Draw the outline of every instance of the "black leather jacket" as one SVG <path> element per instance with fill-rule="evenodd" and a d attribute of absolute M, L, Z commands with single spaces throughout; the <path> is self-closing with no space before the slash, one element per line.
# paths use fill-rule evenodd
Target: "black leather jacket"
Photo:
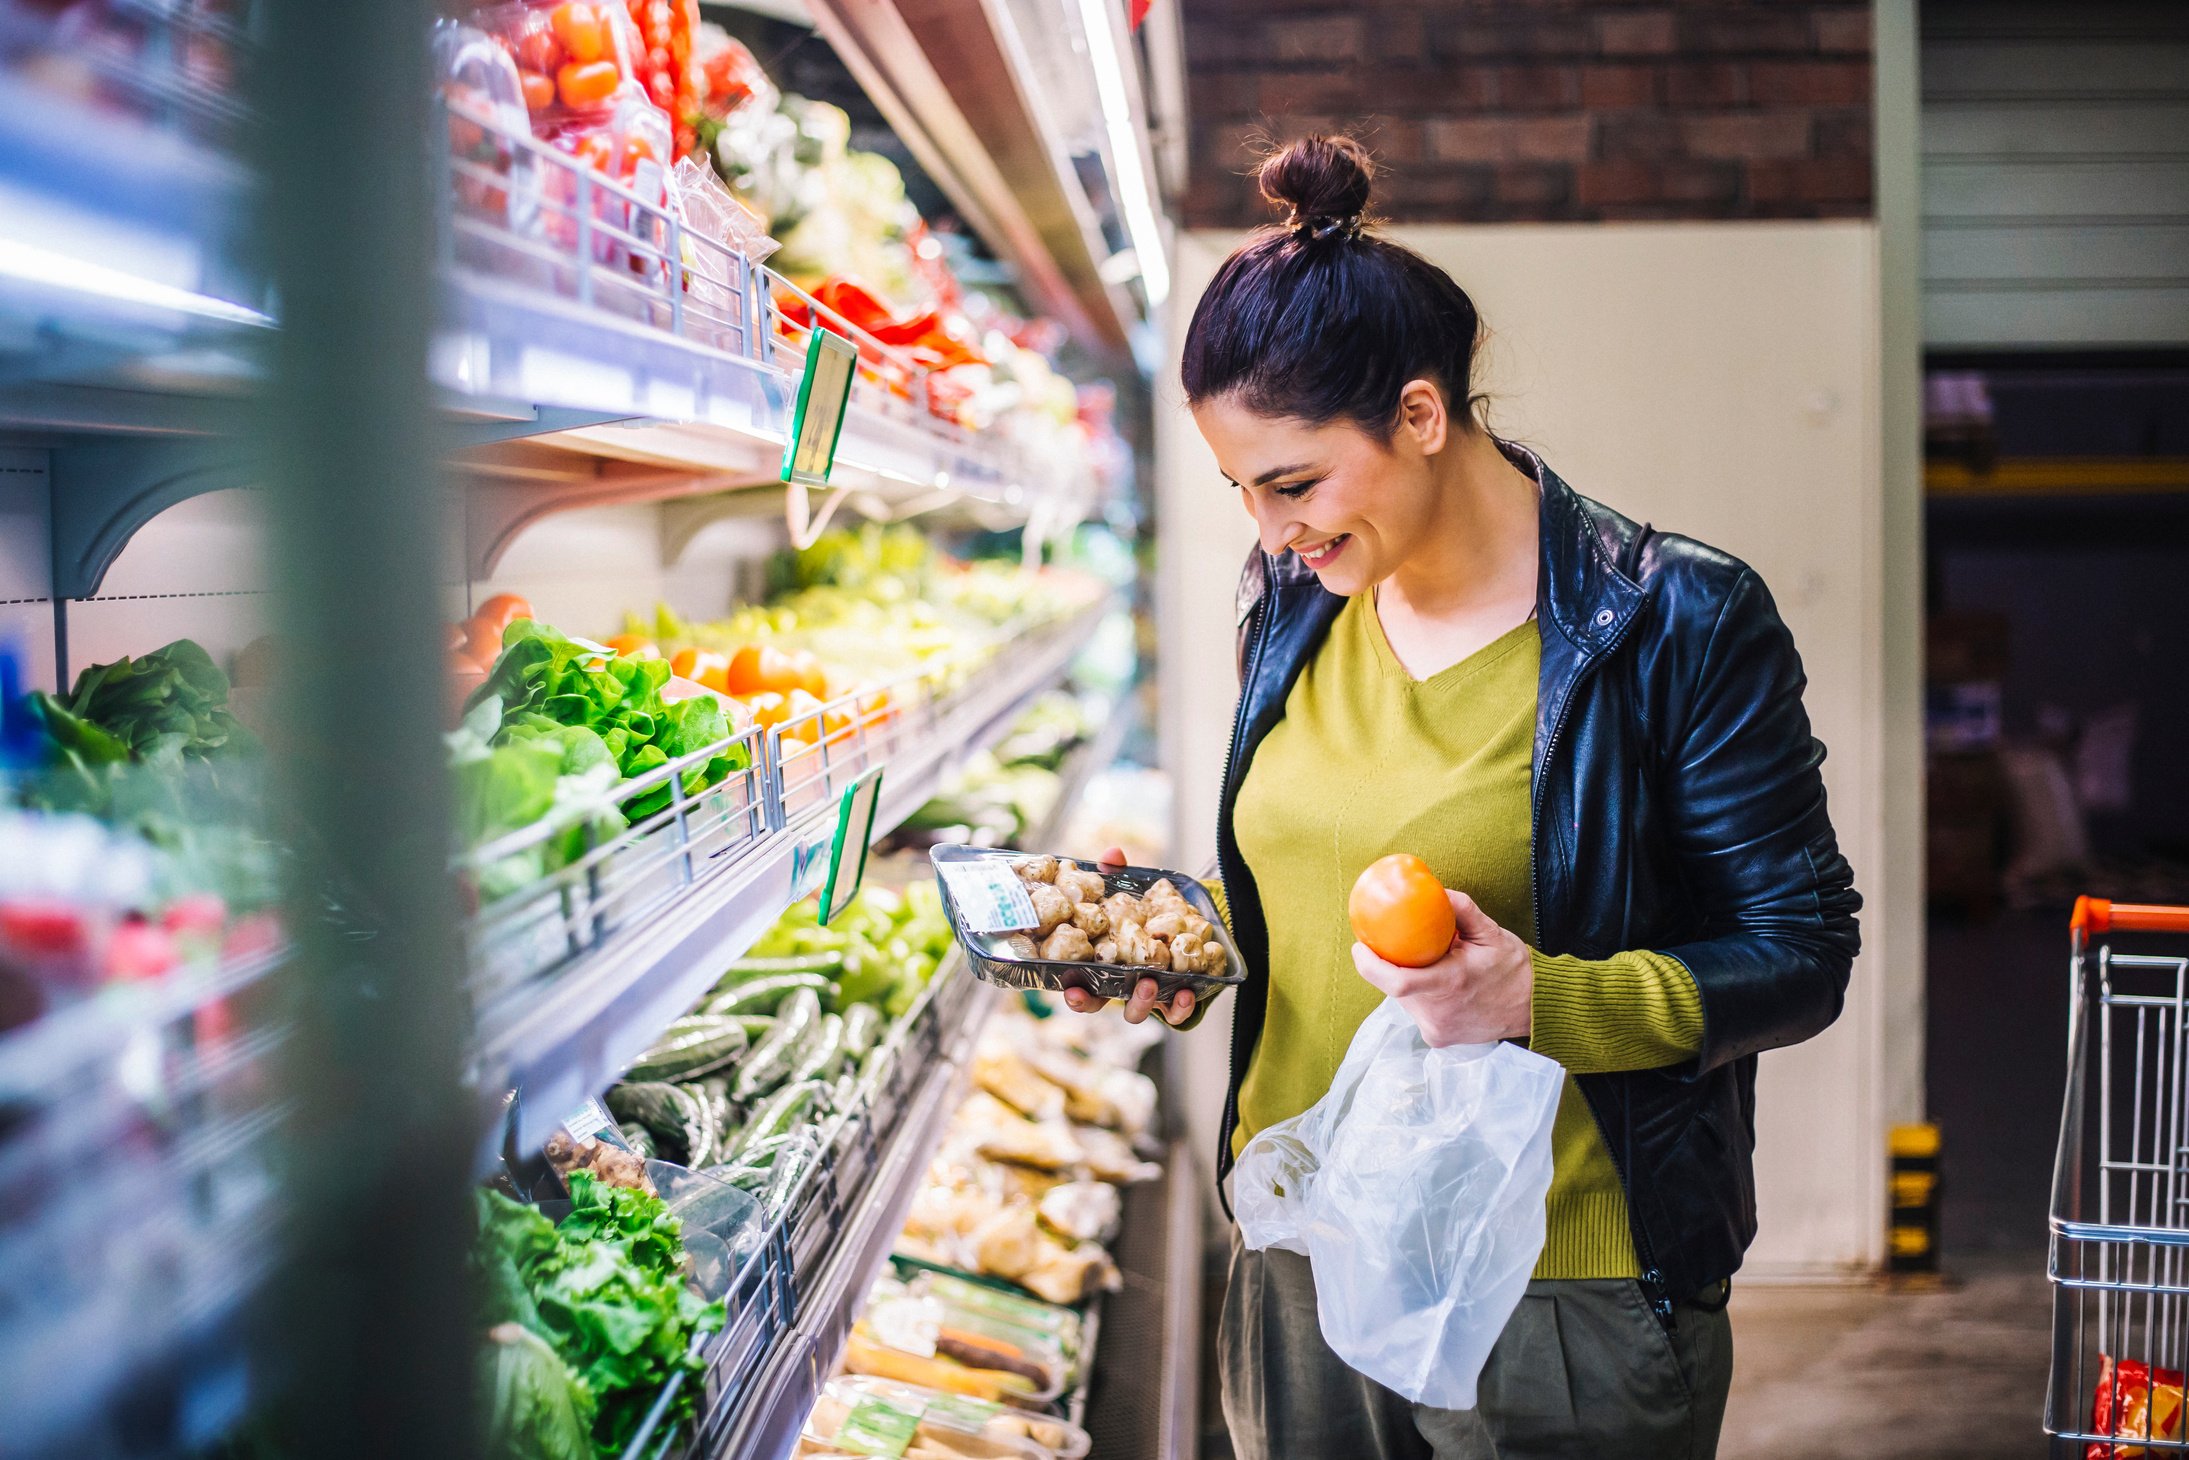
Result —
<path fill-rule="evenodd" d="M 1824 754 L 1802 706 L 1803 667 L 1764 583 L 1743 563 L 1693 540 L 1643 527 L 1576 493 L 1529 452 L 1505 449 L 1540 484 L 1539 693 L 1532 773 L 1532 869 L 1538 948 L 1596 959 L 1634 948 L 1666 952 L 1688 967 L 1700 991 L 1705 1030 L 1700 1056 L 1681 1067 L 1577 1077 L 1623 1181 L 1644 1282 L 1659 1310 L 1736 1271 L 1757 1228 L 1752 1167 L 1755 1055 L 1814 1036 L 1838 1016 L 1858 940 L 1852 873 L 1836 844 L 1819 769 Z M 1267 1013 L 1267 930 L 1252 876 L 1239 853 L 1232 813 L 1248 765 L 1342 605 L 1291 553 L 1274 559 L 1253 553 L 1239 596 L 1241 696 L 1223 784 L 1217 856 L 1234 933 L 1252 977 L 1238 990 L 1218 1178 L 1229 1172 L 1239 1089 Z"/>

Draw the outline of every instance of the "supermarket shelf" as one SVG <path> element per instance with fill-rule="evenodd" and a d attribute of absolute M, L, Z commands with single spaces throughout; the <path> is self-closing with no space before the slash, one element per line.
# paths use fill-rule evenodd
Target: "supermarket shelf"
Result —
<path fill-rule="evenodd" d="M 1121 358 L 1139 314 L 1127 291 L 1103 277 L 1110 251 L 1086 192 L 1043 108 L 1047 98 L 1006 7 L 921 3 L 884 5 L 855 0 L 813 0 L 815 25 L 925 169 L 990 245 L 1017 269 L 1022 288 L 1098 357 Z"/>
<path fill-rule="evenodd" d="M 975 1042 L 998 997 L 996 989 L 976 982 L 960 960 L 953 960 L 951 979 L 963 996 L 959 1013 L 938 1025 L 936 1046 L 919 1061 L 919 1084 L 840 1219 L 828 1225 L 829 1243 L 811 1281 L 799 1292 L 791 1328 L 778 1339 L 748 1385 L 718 1389 L 702 1422 L 696 1456 L 772 1460 L 793 1454 L 805 1418 L 834 1368 L 868 1288 L 893 1247 L 944 1128 L 963 1095 Z"/>
<path fill-rule="evenodd" d="M 182 968 L 153 983 L 115 986 L 0 1039 L 0 1188 L 16 1194 L 0 1211 L 0 1361 L 14 1378 L 7 1450 L 21 1455 L 178 1452 L 204 1444 L 237 1418 L 250 1386 L 240 1320 L 271 1268 L 276 1215 L 273 1146 L 286 1110 L 268 1095 L 269 1066 L 283 1044 L 283 1029 L 251 1026 L 247 1016 L 279 953 Z"/>
<path fill-rule="evenodd" d="M 474 925 L 475 1073 L 480 1089 L 521 1091 L 513 1139 L 521 1149 L 536 1149 L 559 1119 L 610 1083 L 796 900 L 819 886 L 843 788 L 873 765 L 885 770 L 874 833 L 882 836 L 933 795 L 962 759 L 997 737 L 1033 697 L 1059 679 L 1100 622 L 1099 604 L 1070 619 L 1013 637 L 985 666 L 931 702 L 907 707 L 874 735 L 809 749 L 796 740 L 797 720 L 770 732 L 747 769 L 674 816 L 601 847 L 511 908 L 489 908 Z M 482 1170 L 499 1155 L 503 1135 L 492 1132 L 479 1151 Z M 673 782 L 687 767 L 679 761 L 654 773 Z"/>

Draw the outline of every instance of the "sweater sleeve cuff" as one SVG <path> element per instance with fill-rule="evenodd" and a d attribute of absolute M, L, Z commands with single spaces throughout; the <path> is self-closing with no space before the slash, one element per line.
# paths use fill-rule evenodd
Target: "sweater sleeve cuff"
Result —
<path fill-rule="evenodd" d="M 1689 971 L 1676 959 L 1661 953 L 1638 950 L 1595 961 L 1531 951 L 1534 977 L 1530 1046 L 1574 1073 L 1603 1073 L 1659 1068 L 1692 1058 L 1702 1046 L 1703 1024 L 1700 993 Z"/>

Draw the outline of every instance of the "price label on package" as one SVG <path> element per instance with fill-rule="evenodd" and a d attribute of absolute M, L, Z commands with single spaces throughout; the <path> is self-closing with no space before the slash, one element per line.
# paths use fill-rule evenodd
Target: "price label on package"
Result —
<path fill-rule="evenodd" d="M 999 857 L 937 863 L 939 871 L 962 924 L 973 933 L 996 933 L 1032 929 L 1039 925 L 1029 894 L 1007 859 Z"/>

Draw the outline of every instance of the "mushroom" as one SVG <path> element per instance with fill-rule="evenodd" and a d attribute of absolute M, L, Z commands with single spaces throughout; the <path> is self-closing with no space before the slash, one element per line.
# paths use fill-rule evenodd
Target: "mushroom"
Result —
<path fill-rule="evenodd" d="M 1062 924 L 1049 933 L 1040 946 L 1040 956 L 1044 959 L 1056 961 L 1092 961 L 1094 957 L 1093 943 L 1084 932 L 1069 924 Z"/>
<path fill-rule="evenodd" d="M 1054 886 L 1046 883 L 1035 883 L 1028 888 L 1031 902 L 1037 918 L 1037 932 L 1044 937 L 1058 926 L 1071 918 L 1073 903 Z"/>
<path fill-rule="evenodd" d="M 1005 941 L 1010 956 L 1016 959 L 1029 960 L 1039 957 L 1038 947 L 1033 938 L 1022 932 L 1011 934 Z"/>
<path fill-rule="evenodd" d="M 1055 879 L 1055 885 L 1075 902 L 1099 901 L 1105 894 L 1105 880 L 1097 873 L 1079 868 L 1068 862 L 1060 863 Z"/>
<path fill-rule="evenodd" d="M 1092 938 L 1098 938 L 1110 931 L 1110 919 L 1101 906 L 1091 901 L 1081 901 L 1073 907 L 1071 923 Z"/>
<path fill-rule="evenodd" d="M 1147 916 L 1143 924 L 1147 932 L 1153 936 L 1169 938 L 1179 935 L 1184 929 L 1184 919 L 1182 914 L 1166 908 Z"/>
<path fill-rule="evenodd" d="M 1022 858 L 1014 864 L 1014 870 L 1022 880 L 1031 884 L 1048 884 L 1054 882 L 1058 871 L 1058 863 L 1056 858 L 1044 855 Z"/>
<path fill-rule="evenodd" d="M 1109 936 L 1096 939 L 1093 946 L 1096 961 L 1107 963 L 1114 963 L 1118 961 L 1118 945 L 1115 939 Z"/>

